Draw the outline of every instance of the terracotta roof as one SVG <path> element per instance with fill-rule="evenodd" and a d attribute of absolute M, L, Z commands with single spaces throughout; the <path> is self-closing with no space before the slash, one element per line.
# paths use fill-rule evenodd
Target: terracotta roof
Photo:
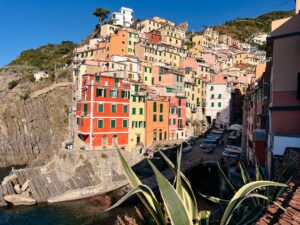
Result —
<path fill-rule="evenodd" d="M 259 225 L 273 225 L 277 224 L 288 225 L 300 225 L 300 171 L 299 171 L 292 181 L 289 184 L 289 188 L 275 201 L 287 210 L 285 211 L 281 210 L 279 207 L 274 204 L 269 206 L 265 213 L 259 220 L 256 224 Z"/>

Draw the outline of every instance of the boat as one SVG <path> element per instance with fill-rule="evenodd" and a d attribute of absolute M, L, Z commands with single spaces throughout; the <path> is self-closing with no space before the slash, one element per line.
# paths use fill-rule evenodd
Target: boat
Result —
<path fill-rule="evenodd" d="M 218 134 L 222 135 L 224 132 L 223 130 L 217 130 L 215 129 L 211 131 L 211 133 Z"/>
<path fill-rule="evenodd" d="M 217 144 L 215 143 L 203 143 L 201 144 L 200 145 L 201 150 L 202 149 L 209 148 L 213 148 L 217 147 Z"/>
<path fill-rule="evenodd" d="M 239 158 L 240 157 L 240 153 L 230 151 L 226 150 L 224 150 L 222 154 L 223 154 L 223 156 L 235 158 Z"/>
<path fill-rule="evenodd" d="M 225 148 L 225 150 L 229 151 L 230 152 L 241 153 L 241 147 L 231 145 L 227 145 Z"/>

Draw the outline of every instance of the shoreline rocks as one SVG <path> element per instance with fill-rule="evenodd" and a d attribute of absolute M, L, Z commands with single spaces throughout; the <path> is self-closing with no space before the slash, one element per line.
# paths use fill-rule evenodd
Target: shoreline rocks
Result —
<path fill-rule="evenodd" d="M 14 194 L 12 195 L 8 195 L 4 196 L 4 200 L 11 203 L 15 206 L 22 205 L 28 205 L 26 206 L 34 205 L 36 204 L 36 200 L 32 198 L 20 195 Z"/>

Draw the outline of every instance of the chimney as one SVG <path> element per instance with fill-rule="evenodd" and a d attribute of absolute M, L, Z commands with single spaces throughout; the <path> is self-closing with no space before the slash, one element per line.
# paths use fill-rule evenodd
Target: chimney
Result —
<path fill-rule="evenodd" d="M 296 2 L 296 15 L 299 14 L 300 10 L 300 0 L 295 0 Z"/>

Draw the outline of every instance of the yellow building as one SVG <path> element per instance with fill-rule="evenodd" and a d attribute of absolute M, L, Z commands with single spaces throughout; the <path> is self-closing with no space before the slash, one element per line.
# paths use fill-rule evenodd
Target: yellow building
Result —
<path fill-rule="evenodd" d="M 137 30 L 143 33 L 149 32 L 153 30 L 157 30 L 161 28 L 162 27 L 164 26 L 162 24 L 158 22 L 153 20 L 154 19 L 146 19 L 138 23 L 137 24 Z"/>
<path fill-rule="evenodd" d="M 150 62 L 144 61 L 141 63 L 140 70 L 141 75 L 142 73 L 143 83 L 146 85 L 150 87 L 151 86 L 154 84 L 154 79 L 152 71 L 152 63 Z"/>
<path fill-rule="evenodd" d="M 192 43 L 193 41 L 194 46 L 202 46 L 208 48 L 216 48 L 219 42 L 219 33 L 211 28 L 206 28 L 203 33 L 202 35 L 195 35 L 192 39 Z"/>
<path fill-rule="evenodd" d="M 179 48 L 182 47 L 182 40 L 180 36 L 176 31 L 176 29 L 168 26 L 169 27 L 165 27 L 161 29 L 160 28 L 161 35 L 161 39 L 163 43 L 174 46 L 179 47 Z"/>
<path fill-rule="evenodd" d="M 114 33 L 119 29 L 120 29 L 120 27 L 113 25 L 109 24 L 105 24 L 101 26 L 100 37 L 103 37 L 104 38 L 109 36 Z"/>
<path fill-rule="evenodd" d="M 245 64 L 256 65 L 260 63 L 260 60 L 254 55 L 256 54 L 250 53 L 238 53 L 233 56 L 233 65 L 240 64 Z"/>
<path fill-rule="evenodd" d="M 179 67 L 181 55 L 180 57 L 180 51 L 177 47 L 163 44 L 156 44 L 140 41 L 142 42 L 137 43 L 135 47 L 136 55 L 139 59 L 151 62 L 162 62 L 167 64 L 168 65 L 172 66 Z"/>
<path fill-rule="evenodd" d="M 145 103 L 147 95 L 147 87 L 141 83 L 131 83 L 131 87 L 130 94 L 131 92 L 130 101 L 129 132 L 129 150 L 132 151 L 136 150 L 141 151 L 138 153 L 142 153 L 142 148 L 145 144 L 146 120 Z"/>

